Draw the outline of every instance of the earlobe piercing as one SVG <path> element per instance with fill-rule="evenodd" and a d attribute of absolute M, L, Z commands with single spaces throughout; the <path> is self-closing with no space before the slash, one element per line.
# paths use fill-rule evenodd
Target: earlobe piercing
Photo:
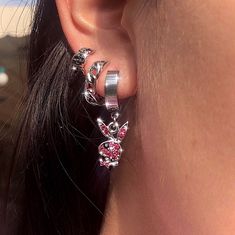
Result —
<path fill-rule="evenodd" d="M 88 56 L 95 52 L 94 50 L 87 48 L 81 48 L 72 58 L 72 70 L 75 71 L 81 70 L 85 77 L 85 81 L 84 94 L 85 100 L 90 104 L 94 105 L 105 106 L 107 110 L 111 113 L 111 117 L 112 121 L 107 125 L 99 118 L 97 120 L 98 126 L 101 132 L 104 136 L 109 139 L 102 143 L 98 147 L 98 151 L 100 156 L 99 160 L 100 166 L 104 166 L 110 169 L 114 167 L 118 166 L 123 150 L 120 144 L 126 135 L 128 128 L 128 122 L 121 126 L 121 128 L 117 120 L 120 117 L 119 110 L 120 112 L 119 105 L 117 94 L 117 90 L 118 82 L 120 78 L 119 71 L 108 71 L 105 80 L 105 97 L 100 96 L 96 92 L 96 81 L 99 77 L 102 72 L 104 67 L 108 63 L 105 61 L 97 61 L 93 63 L 89 69 L 87 75 L 84 67 Z"/>

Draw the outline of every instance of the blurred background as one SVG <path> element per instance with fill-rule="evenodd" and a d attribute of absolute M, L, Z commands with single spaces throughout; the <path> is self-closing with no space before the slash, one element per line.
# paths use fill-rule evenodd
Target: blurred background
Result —
<path fill-rule="evenodd" d="M 0 0 L 0 187 L 2 188 L 6 182 L 6 174 L 8 170 L 17 126 L 17 117 L 19 110 L 18 108 L 25 89 L 26 73 L 27 60 L 26 62 L 28 34 L 29 34 L 33 9 L 29 0 Z"/>

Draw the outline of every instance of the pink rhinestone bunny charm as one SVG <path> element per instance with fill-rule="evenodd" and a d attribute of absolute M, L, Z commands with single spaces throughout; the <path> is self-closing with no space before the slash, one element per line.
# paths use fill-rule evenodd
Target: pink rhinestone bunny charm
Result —
<path fill-rule="evenodd" d="M 112 116 L 114 120 L 115 121 L 111 122 L 107 127 L 99 117 L 97 120 L 99 128 L 103 135 L 109 139 L 99 145 L 98 150 L 101 157 L 99 160 L 101 166 L 104 166 L 108 168 L 118 166 L 119 161 L 121 157 L 123 150 L 120 144 L 126 135 L 128 128 L 128 121 L 121 127 L 119 129 L 119 125 L 116 120 L 116 118 L 120 114 L 116 113 Z"/>

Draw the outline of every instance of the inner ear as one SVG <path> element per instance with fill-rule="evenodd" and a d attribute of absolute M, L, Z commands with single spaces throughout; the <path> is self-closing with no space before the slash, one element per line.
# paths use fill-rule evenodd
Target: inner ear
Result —
<path fill-rule="evenodd" d="M 118 96 L 119 99 L 126 98 L 135 94 L 136 92 L 136 72 L 135 55 L 132 44 L 128 34 L 121 24 L 123 12 L 127 2 L 123 0 L 56 0 L 59 15 L 63 31 L 72 50 L 75 52 L 84 47 L 94 49 L 96 52 L 90 56 L 86 63 L 85 70 L 88 71 L 91 65 L 96 61 L 103 60 L 109 62 L 101 74 L 96 84 L 96 90 L 99 95 L 104 96 L 105 73 L 106 74 L 108 70 L 116 70 L 120 71 L 120 78 L 117 90 Z"/>
<path fill-rule="evenodd" d="M 81 1 L 71 1 L 71 16 L 74 22 L 82 29 L 87 32 L 92 33 L 96 33 L 97 30 L 109 30 L 111 29 L 120 28 L 123 11 L 125 5 L 125 1 L 103 0 L 102 1 L 98 0 L 91 0 L 93 1 L 86 0 Z"/>

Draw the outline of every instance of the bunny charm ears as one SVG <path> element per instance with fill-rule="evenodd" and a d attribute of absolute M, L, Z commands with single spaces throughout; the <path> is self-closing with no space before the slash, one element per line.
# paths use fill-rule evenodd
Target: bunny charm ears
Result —
<path fill-rule="evenodd" d="M 119 104 L 117 96 L 117 88 L 119 77 L 119 71 L 108 71 L 106 75 L 105 82 L 105 98 L 99 96 L 96 92 L 96 81 L 99 77 L 104 67 L 108 63 L 105 61 L 98 61 L 94 62 L 90 68 L 88 73 L 85 75 L 85 63 L 88 56 L 94 53 L 94 51 L 88 48 L 82 48 L 73 56 L 72 61 L 72 70 L 80 72 L 85 76 L 85 80 L 84 95 L 85 99 L 89 104 L 101 106 L 105 106 L 110 113 L 112 121 L 107 125 L 98 117 L 97 122 L 99 128 L 101 132 L 107 139 L 98 146 L 98 151 L 100 156 L 99 160 L 100 166 L 104 166 L 109 169 L 118 166 L 123 150 L 121 146 L 122 141 L 126 135 L 128 128 L 128 122 L 120 126 L 117 120 L 120 115 L 119 110 Z"/>

